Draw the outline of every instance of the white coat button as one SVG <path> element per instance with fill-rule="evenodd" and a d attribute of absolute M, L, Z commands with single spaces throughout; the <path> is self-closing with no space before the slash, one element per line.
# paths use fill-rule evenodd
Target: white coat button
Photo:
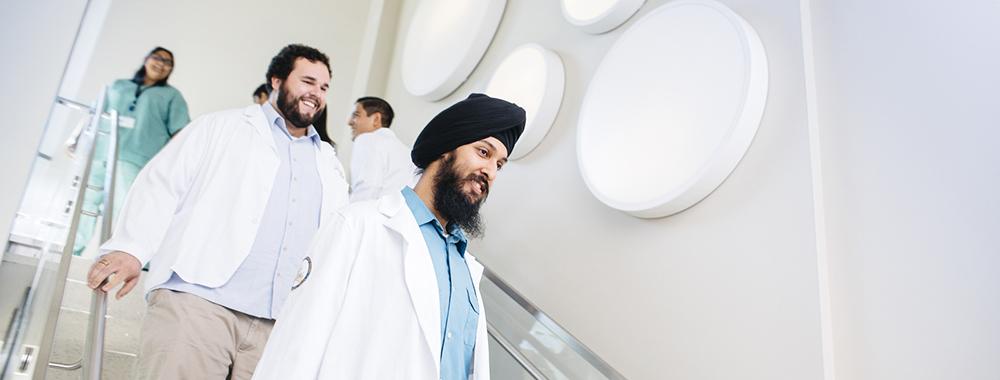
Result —
<path fill-rule="evenodd" d="M 448 332 L 446 336 L 448 338 L 446 339 L 451 339 L 452 337 L 452 333 L 450 332 Z"/>

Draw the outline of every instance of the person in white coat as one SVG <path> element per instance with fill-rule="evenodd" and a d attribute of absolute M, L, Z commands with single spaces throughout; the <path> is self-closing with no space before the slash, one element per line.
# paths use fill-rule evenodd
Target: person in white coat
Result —
<path fill-rule="evenodd" d="M 484 309 L 479 289 L 483 268 L 467 250 L 467 236 L 478 237 L 482 232 L 479 209 L 524 127 L 525 110 L 511 103 L 476 93 L 438 114 L 419 135 L 410 156 L 423 175 L 416 185 L 371 201 L 352 203 L 321 229 L 308 252 L 314 266 L 305 281 L 292 294 L 277 323 L 253 378 L 261 380 L 306 379 L 352 380 L 360 379 L 457 380 L 488 380 L 489 360 Z"/>
<path fill-rule="evenodd" d="M 405 186 L 415 185 L 415 167 L 410 159 L 410 148 L 400 141 L 390 127 L 394 118 L 394 112 L 390 104 L 383 99 L 375 97 L 361 97 L 355 103 L 355 108 L 347 122 L 352 132 L 353 148 L 350 166 L 351 192 L 350 198 L 351 202 L 375 199 L 383 195 L 397 192 Z"/>
<path fill-rule="evenodd" d="M 268 103 L 201 116 L 176 136 L 138 175 L 118 219 L 112 236 L 102 247 L 104 254 L 92 267 L 87 277 L 90 287 L 110 291 L 122 283 L 118 298 L 130 292 L 138 280 L 141 267 L 148 262 L 150 268 L 145 280 L 148 305 L 141 332 L 137 379 L 250 379 L 275 319 L 291 289 L 309 243 L 321 224 L 334 219 L 336 211 L 348 203 L 347 185 L 342 167 L 332 147 L 320 141 L 312 124 L 324 106 L 331 75 L 328 57 L 314 48 L 290 44 L 272 59 L 266 76 L 273 91 Z"/>

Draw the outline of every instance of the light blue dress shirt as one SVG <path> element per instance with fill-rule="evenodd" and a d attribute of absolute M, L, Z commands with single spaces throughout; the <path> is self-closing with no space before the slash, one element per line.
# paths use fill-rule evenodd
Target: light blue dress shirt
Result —
<path fill-rule="evenodd" d="M 414 191 L 408 187 L 404 187 L 402 193 L 421 230 L 435 269 L 439 290 L 441 314 L 442 318 L 441 329 L 442 350 L 440 354 L 441 380 L 467 380 L 472 367 L 479 313 L 478 298 L 464 255 L 467 245 L 467 238 L 461 229 L 453 225 L 449 226 L 448 234 L 432 213 Z"/>
<path fill-rule="evenodd" d="M 260 106 L 270 124 L 269 129 L 275 141 L 280 164 L 256 237 L 249 254 L 226 284 L 215 289 L 187 282 L 174 273 L 168 281 L 157 288 L 165 288 L 197 295 L 209 301 L 240 312 L 261 318 L 274 319 L 278 314 L 291 289 L 293 281 L 305 256 L 310 241 L 318 229 L 322 199 L 322 187 L 316 162 L 316 150 L 321 141 L 314 128 L 310 126 L 306 136 L 297 138 L 290 135 L 285 125 L 285 121 L 268 102 Z M 207 255 L 214 252 L 202 252 Z"/>

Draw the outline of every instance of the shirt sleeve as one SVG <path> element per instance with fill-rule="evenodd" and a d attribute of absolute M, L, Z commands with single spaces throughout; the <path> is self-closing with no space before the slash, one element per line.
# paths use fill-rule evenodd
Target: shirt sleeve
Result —
<path fill-rule="evenodd" d="M 114 251 L 123 251 L 135 257 L 143 264 L 147 263 L 158 249 L 175 215 L 176 210 L 182 199 L 189 189 L 204 161 L 212 139 L 209 126 L 212 121 L 199 119 L 192 123 L 192 127 L 187 129 L 169 142 L 139 173 L 126 197 L 111 237 L 101 248 L 102 254 Z"/>
<path fill-rule="evenodd" d="M 170 101 L 169 108 L 167 126 L 169 135 L 173 136 L 188 124 L 190 123 L 190 119 L 188 107 L 185 100 L 181 94 L 177 92 L 175 97 Z"/>
<path fill-rule="evenodd" d="M 355 140 L 351 160 L 351 188 L 350 203 L 378 198 L 385 179 L 386 168 L 384 155 L 373 135 L 366 134 L 360 136 Z"/>

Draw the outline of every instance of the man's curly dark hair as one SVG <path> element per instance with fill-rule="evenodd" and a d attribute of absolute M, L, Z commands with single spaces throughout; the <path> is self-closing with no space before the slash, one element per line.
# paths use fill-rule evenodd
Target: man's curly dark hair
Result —
<path fill-rule="evenodd" d="M 266 84 L 269 91 L 273 91 L 271 80 L 273 78 L 277 78 L 284 81 L 293 70 L 295 61 L 299 58 L 304 58 L 312 62 L 321 62 L 327 67 L 328 73 L 332 74 L 328 58 L 325 54 L 314 48 L 305 45 L 297 44 L 290 44 L 282 49 L 270 62 L 266 75 Z"/>

